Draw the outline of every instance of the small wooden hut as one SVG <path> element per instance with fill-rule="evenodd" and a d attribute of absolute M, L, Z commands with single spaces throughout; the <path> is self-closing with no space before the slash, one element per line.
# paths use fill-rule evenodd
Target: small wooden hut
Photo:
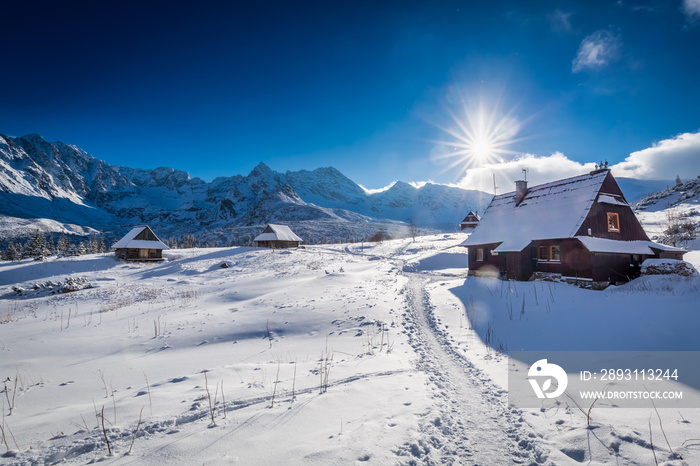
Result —
<path fill-rule="evenodd" d="M 154 233 L 149 226 L 145 225 L 135 227 L 110 248 L 115 250 L 115 255 L 117 259 L 137 261 L 162 261 L 162 251 L 169 248 Z"/>
<path fill-rule="evenodd" d="M 278 248 L 289 248 L 298 247 L 303 240 L 295 234 L 292 231 L 288 226 L 284 225 L 268 224 L 264 231 L 253 240 L 257 247 Z"/>
<path fill-rule="evenodd" d="M 477 226 L 481 218 L 477 213 L 470 211 L 464 219 L 460 224 L 460 227 L 462 231 L 466 230 L 471 231 Z"/>

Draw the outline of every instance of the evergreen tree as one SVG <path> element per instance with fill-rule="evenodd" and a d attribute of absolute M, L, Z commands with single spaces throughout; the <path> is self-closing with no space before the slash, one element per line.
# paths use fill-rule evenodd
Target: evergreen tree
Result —
<path fill-rule="evenodd" d="M 94 254 L 98 252 L 98 245 L 96 236 L 94 232 L 90 235 L 87 246 L 87 252 L 91 254 Z"/>
<path fill-rule="evenodd" d="M 677 186 L 682 184 L 682 182 L 678 174 L 675 182 Z"/>
<path fill-rule="evenodd" d="M 74 244 L 69 242 L 66 250 L 65 255 L 70 256 L 76 256 L 80 255 L 80 252 L 78 247 Z"/>
<path fill-rule="evenodd" d="M 105 245 L 104 234 L 102 230 L 100 230 L 100 232 L 97 244 L 97 252 L 99 253 L 103 253 L 107 252 L 107 249 Z"/>
<path fill-rule="evenodd" d="M 49 236 L 48 234 L 46 242 L 46 246 L 47 256 L 51 256 L 55 254 L 56 254 L 56 246 L 54 242 L 53 238 L 50 234 Z"/>
<path fill-rule="evenodd" d="M 187 234 L 184 238 L 182 242 L 182 248 L 192 248 L 196 247 L 197 241 L 194 235 L 190 234 Z"/>
<path fill-rule="evenodd" d="M 82 242 L 81 242 L 77 249 L 78 255 L 84 255 L 88 253 L 88 249 L 89 245 L 88 242 L 84 241 Z"/>
<path fill-rule="evenodd" d="M 24 252 L 27 256 L 32 257 L 33 257 L 35 251 L 38 243 L 38 238 L 40 234 L 39 230 L 37 229 L 34 236 L 30 239 L 24 244 Z"/>
<path fill-rule="evenodd" d="M 45 237 L 41 233 L 39 229 L 37 229 L 33 238 L 27 242 L 25 249 L 26 256 L 34 259 L 38 261 L 42 261 L 46 258 L 47 254 Z"/>
<path fill-rule="evenodd" d="M 40 235 L 37 252 L 35 256 L 34 257 L 35 260 L 39 261 L 43 261 L 47 258 L 48 254 L 47 246 L 45 238 L 43 235 Z"/>
<path fill-rule="evenodd" d="M 14 260 L 18 262 L 22 260 L 22 259 L 26 257 L 26 253 L 23 246 L 20 242 L 15 242 L 15 247 L 16 255 Z"/>
<path fill-rule="evenodd" d="M 58 241 L 56 249 L 56 254 L 60 257 L 68 255 L 68 250 L 70 249 L 71 245 L 70 241 L 66 235 L 62 233 Z"/>
<path fill-rule="evenodd" d="M 23 253 L 22 247 L 20 243 L 9 243 L 7 247 L 5 252 L 5 256 L 6 260 L 19 262 L 22 259 Z"/>

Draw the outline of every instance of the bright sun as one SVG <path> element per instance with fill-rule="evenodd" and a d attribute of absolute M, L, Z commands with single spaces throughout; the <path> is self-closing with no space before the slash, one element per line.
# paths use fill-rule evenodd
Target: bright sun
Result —
<path fill-rule="evenodd" d="M 452 121 L 449 126 L 437 126 L 450 137 L 448 140 L 434 141 L 444 148 L 436 158 L 450 159 L 450 163 L 446 170 L 450 170 L 460 166 L 460 175 L 470 168 L 480 167 L 498 161 L 504 156 L 518 154 L 507 147 L 520 139 L 516 138 L 521 126 L 511 113 L 504 115 L 499 113 L 496 105 L 490 113 L 486 111 L 483 103 L 479 105 L 467 105 L 462 98 L 459 115 L 447 109 Z"/>
<path fill-rule="evenodd" d="M 484 138 L 476 138 L 472 143 L 471 151 L 473 154 L 475 161 L 480 164 L 488 160 L 493 150 L 492 146 L 491 141 Z"/>

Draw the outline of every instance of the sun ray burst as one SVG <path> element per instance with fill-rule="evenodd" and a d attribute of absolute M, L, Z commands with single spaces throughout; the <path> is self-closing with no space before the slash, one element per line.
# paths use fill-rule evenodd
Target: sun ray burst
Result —
<path fill-rule="evenodd" d="M 446 113 L 449 118 L 449 123 L 445 125 L 435 124 L 447 137 L 431 141 L 441 148 L 438 153 L 433 154 L 433 159 L 446 161 L 443 172 L 459 170 L 455 177 L 461 177 L 468 169 L 480 167 L 501 161 L 506 157 L 520 154 L 511 149 L 512 145 L 527 138 L 517 136 L 524 124 L 516 118 L 514 109 L 504 114 L 499 110 L 499 99 L 495 104 L 487 106 L 483 101 L 476 105 L 468 104 L 461 93 L 457 110 L 446 108 Z"/>

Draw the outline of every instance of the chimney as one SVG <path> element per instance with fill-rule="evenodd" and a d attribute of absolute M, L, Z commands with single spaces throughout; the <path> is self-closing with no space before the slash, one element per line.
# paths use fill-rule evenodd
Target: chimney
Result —
<path fill-rule="evenodd" d="M 526 195 L 528 190 L 527 185 L 527 181 L 523 180 L 518 180 L 514 183 L 516 184 L 515 197 L 516 201 L 516 205 L 520 203 Z"/>

